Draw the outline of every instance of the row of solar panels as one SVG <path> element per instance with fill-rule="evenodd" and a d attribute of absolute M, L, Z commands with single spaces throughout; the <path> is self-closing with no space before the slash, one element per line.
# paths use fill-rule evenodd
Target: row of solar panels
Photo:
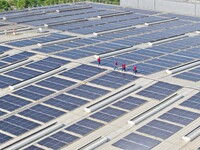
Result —
<path fill-rule="evenodd" d="M 200 113 L 196 113 L 183 109 L 178 108 L 174 108 L 158 117 L 158 119 L 153 120 L 145 125 L 136 130 L 136 132 L 130 134 L 112 145 L 122 149 L 131 149 L 134 147 L 141 149 L 150 149 L 154 147 L 180 130 L 185 126 L 186 126 L 195 120 L 200 117 Z M 37 145 L 41 145 L 53 149 L 59 149 L 72 143 L 86 135 L 100 128 L 117 118 L 126 113 L 130 110 L 130 111 L 139 107 L 145 103 L 145 101 L 141 99 L 134 97 L 129 96 L 119 101 L 91 115 L 87 118 L 85 118 L 65 128 L 61 131 L 55 133 L 45 138 L 37 143 Z M 192 97 L 192 98 L 199 95 L 199 93 Z M 148 135 L 150 136 L 144 136 L 144 134 Z M 124 105 L 118 105 L 122 103 Z"/>
<path fill-rule="evenodd" d="M 82 66 L 69 70 L 63 72 L 58 75 L 50 77 L 41 81 L 37 82 L 33 85 L 29 85 L 26 87 L 13 92 L 12 94 L 6 95 L 1 98 L 1 109 L 6 111 L 2 111 L 2 115 L 5 115 L 5 112 L 11 112 L 25 106 L 27 106 L 31 103 L 43 99 L 48 96 L 53 94 L 57 91 L 59 91 L 76 84 L 77 83 L 68 79 L 64 79 L 65 77 L 78 80 L 79 82 L 85 80 L 102 72 L 106 70 L 103 69 L 82 65 Z M 63 111 L 64 110 L 70 111 L 88 102 L 88 101 L 96 99 L 109 92 L 108 90 L 103 89 L 95 87 L 90 85 L 79 85 L 70 90 L 65 94 L 58 95 L 58 96 L 52 99 L 45 101 L 44 104 L 39 104 L 25 110 L 19 113 L 21 115 L 38 121 L 44 123 L 49 121 L 67 112 Z M 90 81 L 90 83 L 112 88 L 118 88 L 132 81 L 137 78 L 131 75 L 121 73 L 117 72 L 111 72 Z M 147 97 L 156 99 L 161 100 L 165 98 L 173 93 L 181 87 L 179 87 L 161 83 L 154 85 L 156 86 L 137 94 Z M 38 68 L 42 68 L 41 72 L 46 70 L 43 69 L 48 66 L 53 67 L 59 67 L 55 64 L 62 63 L 66 63 L 67 61 L 51 57 L 41 60 L 42 62 L 38 64 L 30 65 L 33 67 L 36 65 L 37 67 L 47 60 L 49 62 L 44 64 L 46 65 Z M 23 130 L 12 130 L 8 124 L 9 128 L 3 125 L 2 130 L 10 133 L 15 135 L 19 135 L 28 131 L 27 129 Z M 17 78 L 16 75 L 19 70 L 24 70 L 28 74 L 23 68 L 28 68 L 23 66 L 23 67 L 8 72 L 16 72 L 12 74 Z M 164 88 L 165 84 L 166 86 L 165 93 L 161 94 L 156 92 L 157 89 Z M 62 110 L 49 111 L 53 109 L 53 108 L 48 107 L 47 105 L 57 107 Z M 153 92 L 155 97 L 149 97 L 151 92 Z M 58 112 L 58 114 L 54 114 L 50 115 L 49 112 Z M 74 98 L 78 96 L 80 98 Z M 172 90 L 167 90 L 169 88 Z M 17 128 L 16 126 L 12 128 Z M 120 104 L 115 104 L 119 105 L 120 108 Z M 38 107 L 40 108 L 38 111 Z M 50 69 L 56 69 L 52 68 Z"/>

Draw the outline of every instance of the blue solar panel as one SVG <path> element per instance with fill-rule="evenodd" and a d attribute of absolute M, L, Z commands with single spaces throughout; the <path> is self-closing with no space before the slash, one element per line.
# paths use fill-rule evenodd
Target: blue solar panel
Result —
<path fill-rule="evenodd" d="M 32 85 L 28 86 L 22 89 L 28 91 L 42 95 L 48 96 L 49 95 L 55 93 L 53 91 L 42 88 Z"/>
<path fill-rule="evenodd" d="M 126 84 L 127 84 L 132 81 L 137 79 L 138 78 L 132 75 L 125 74 L 117 72 L 113 71 L 115 72 L 111 72 L 98 78 L 91 81 L 90 82 L 100 85 L 102 85 L 108 87 L 115 88 L 115 89 L 120 87 Z"/>
<path fill-rule="evenodd" d="M 30 102 L 21 98 L 11 95 L 6 95 L 2 97 L 1 96 L 0 100 L 2 100 L 15 105 L 23 107 L 21 106 L 24 106 L 30 104 Z"/>
<path fill-rule="evenodd" d="M 27 130 L 17 126 L 11 124 L 3 121 L 0 121 L 0 129 L 4 131 L 17 136 L 22 134 L 26 132 L 27 132 Z"/>
<path fill-rule="evenodd" d="M 78 49 L 74 50 L 72 50 L 64 52 L 58 53 L 56 55 L 63 57 L 74 59 L 77 59 L 86 57 L 94 55 L 94 53 L 89 52 L 80 50 Z"/>
<path fill-rule="evenodd" d="M 38 126 L 40 125 L 37 123 L 35 123 L 31 121 L 24 119 L 16 116 L 12 116 L 4 120 L 4 122 L 8 122 L 9 123 L 20 127 L 25 129 L 30 130 L 37 127 Z"/>
<path fill-rule="evenodd" d="M 19 108 L 20 108 L 20 106 L 13 104 L 10 103 L 2 100 L 0 100 L 1 106 L 0 104 L 0 108 L 8 111 L 13 111 Z"/>
<path fill-rule="evenodd" d="M 70 62 L 66 60 L 53 57 L 48 57 L 42 60 L 44 61 L 51 62 L 52 63 L 62 65 L 69 63 Z"/>
<path fill-rule="evenodd" d="M 101 127 L 102 125 L 103 127 L 103 124 L 89 119 L 84 119 L 66 128 L 66 130 L 82 135 L 88 134 L 89 133 Z"/>
<path fill-rule="evenodd" d="M 80 106 L 85 104 L 89 102 L 83 99 L 71 96 L 65 94 L 61 94 L 55 97 L 54 98 L 54 99 L 58 99 L 58 100 L 66 103 L 70 103 L 75 105 Z"/>
<path fill-rule="evenodd" d="M 50 116 L 49 115 L 38 112 L 28 109 L 26 110 L 25 110 L 19 113 L 21 115 L 31 118 L 35 120 L 37 120 L 41 122 L 44 122 L 45 123 L 50 121 L 54 119 L 54 117 Z"/>
<path fill-rule="evenodd" d="M 162 99 L 166 98 L 174 93 L 182 87 L 177 85 L 176 85 L 163 82 L 158 82 L 149 87 L 137 93 L 139 95 L 144 96 L 150 98 L 152 98 L 158 100 L 164 100 Z"/>
<path fill-rule="evenodd" d="M 31 146 L 30 146 L 24 149 L 25 150 L 45 150 L 41 148 L 34 145 L 33 145 Z"/>
<path fill-rule="evenodd" d="M 186 100 L 182 103 L 179 105 L 183 106 L 195 109 L 200 110 L 200 94 L 198 93 L 196 94 L 190 98 Z"/>
<path fill-rule="evenodd" d="M 0 75 L 0 81 L 4 83 L 10 84 L 11 85 L 16 84 L 20 81 L 6 76 Z"/>
<path fill-rule="evenodd" d="M 38 85 L 52 89 L 60 91 L 58 90 L 62 90 L 66 88 L 66 86 L 54 83 L 55 82 L 49 82 L 45 80 L 41 81 L 36 84 Z"/>
<path fill-rule="evenodd" d="M 178 126 L 168 123 L 156 120 L 154 120 L 144 126 L 138 129 L 137 131 L 143 133 L 154 136 L 155 137 L 161 138 L 162 139 L 166 139 L 172 135 L 176 132 L 180 130 L 183 127 Z"/>
<path fill-rule="evenodd" d="M 99 97 L 108 93 L 110 91 L 99 88 L 91 86 L 86 85 L 82 85 L 69 91 L 67 93 L 82 97 L 93 100 L 98 98 Z"/>
<path fill-rule="evenodd" d="M 180 124 L 185 125 L 187 125 L 193 121 L 200 117 L 200 114 L 185 110 L 177 108 L 174 108 L 172 109 L 166 113 L 160 116 L 159 118 L 162 119 L 166 120 Z"/>
<path fill-rule="evenodd" d="M 68 133 L 66 133 L 61 131 L 56 133 L 52 135 L 51 134 L 51 138 L 53 138 L 65 143 L 70 143 L 78 139 L 78 137 L 70 134 Z"/>
<path fill-rule="evenodd" d="M 157 140 L 134 133 L 132 133 L 128 135 L 122 139 L 114 143 L 113 146 L 117 147 L 124 150 L 132 150 L 134 147 L 134 149 L 143 150 L 147 150 L 151 149 L 160 143 L 162 142 L 158 140 Z"/>
<path fill-rule="evenodd" d="M 33 107 L 31 107 L 31 108 L 24 111 L 20 113 L 20 114 L 31 118 L 42 122 L 47 122 L 51 120 L 64 114 L 65 112 L 54 109 L 43 105 L 37 105 Z"/>
<path fill-rule="evenodd" d="M 22 134 L 30 130 L 39 126 L 39 124 L 37 123 L 31 122 L 33 121 L 26 120 L 26 119 L 15 116 L 12 116 L 8 118 L 3 121 L 0 122 L 0 129 L 11 134 L 16 135 L 17 135 L 17 136 Z"/>
<path fill-rule="evenodd" d="M 62 142 L 61 142 L 55 139 L 50 138 L 46 138 L 38 143 L 41 145 L 52 149 L 55 149 L 56 150 L 61 148 L 67 144 Z"/>
<path fill-rule="evenodd" d="M 130 110 L 134 109 L 145 103 L 146 103 L 146 101 L 135 97 L 134 97 L 129 96 L 113 104 L 115 106 L 123 109 Z"/>
<path fill-rule="evenodd" d="M 41 72 L 34 70 L 32 70 L 28 68 L 21 67 L 14 70 L 17 72 L 18 72 L 32 76 L 37 76 L 41 74 Z"/>
<path fill-rule="evenodd" d="M 21 89 L 16 91 L 15 90 L 14 94 L 27 98 L 31 100 L 38 100 L 45 97 L 45 95 L 42 95 L 31 92 Z"/>
<path fill-rule="evenodd" d="M 189 72 L 185 72 L 180 74 L 174 76 L 174 77 L 179 78 L 185 80 L 193 81 L 194 82 L 198 82 L 200 79 L 200 75 L 191 73 Z"/>
<path fill-rule="evenodd" d="M 0 110 L 0 117 L 6 114 L 7 113 Z"/>
<path fill-rule="evenodd" d="M 70 131 L 81 135 L 85 135 L 93 131 L 92 129 L 85 126 L 82 126 L 78 124 L 74 124 L 66 128 L 67 131 Z"/>
<path fill-rule="evenodd" d="M 11 48 L 4 46 L 0 46 L 0 52 L 4 52 L 10 50 Z"/>
<path fill-rule="evenodd" d="M 9 136 L 2 133 L 0 133 L 0 144 L 1 144 L 11 139 L 13 138 Z"/>
<path fill-rule="evenodd" d="M 107 108 L 103 109 L 96 113 L 90 116 L 90 117 L 100 120 L 107 122 L 109 122 L 117 118 L 126 113 L 126 112 L 115 108 L 109 107 L 105 107 Z"/>
<path fill-rule="evenodd" d="M 44 102 L 47 103 L 45 104 L 51 105 L 55 107 L 61 108 L 69 111 L 75 110 L 73 109 L 80 107 L 78 106 L 70 103 L 66 103 L 62 101 L 60 101 L 56 99 L 51 99 Z"/>
<path fill-rule="evenodd" d="M 4 74 L 11 76 L 12 77 L 13 77 L 24 80 L 28 80 L 28 79 L 32 78 L 32 76 L 18 72 L 14 71 L 10 71 Z"/>
<path fill-rule="evenodd" d="M 68 87 L 73 85 L 74 83 L 75 85 L 75 82 L 64 79 L 63 79 L 56 77 L 51 77 L 49 78 L 48 78 L 37 83 L 35 84 L 39 84 L 38 85 L 50 88 L 50 89 L 61 90 Z"/>
<path fill-rule="evenodd" d="M 35 111 L 38 112 L 49 115 L 50 116 L 55 117 L 55 118 L 60 116 L 64 114 L 65 112 L 51 108 L 40 104 L 37 105 L 30 108 L 30 109 Z"/>
<path fill-rule="evenodd" d="M 52 70 L 56 68 L 45 67 L 47 66 L 38 65 L 40 64 L 38 63 L 33 63 L 26 66 L 27 67 L 28 67 L 32 69 L 32 68 L 37 70 L 47 72 Z"/>

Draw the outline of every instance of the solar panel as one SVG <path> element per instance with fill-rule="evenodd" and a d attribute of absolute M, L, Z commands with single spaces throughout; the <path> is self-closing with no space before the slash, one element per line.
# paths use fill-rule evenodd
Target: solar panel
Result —
<path fill-rule="evenodd" d="M 47 138 L 44 139 L 37 143 L 39 144 L 49 148 L 55 149 L 59 149 L 64 146 L 65 146 L 74 141 L 78 139 L 80 137 L 75 136 L 65 132 L 61 131 L 60 131 L 56 133 Z"/>
<path fill-rule="evenodd" d="M 68 91 L 67 93 L 81 97 L 86 98 L 92 100 L 94 100 L 101 96 L 102 96 L 108 93 L 110 91 L 106 90 L 92 86 L 86 85 L 82 85 L 80 86 L 79 86 L 73 89 Z"/>
<path fill-rule="evenodd" d="M 162 100 L 166 98 L 174 93 L 182 87 L 177 85 L 176 85 L 163 82 L 158 82 L 149 87 L 137 93 L 137 94 L 145 97 L 152 98 L 158 100 Z"/>
<path fill-rule="evenodd" d="M 174 76 L 174 77 L 182 79 L 191 81 L 196 82 L 198 82 L 200 79 L 200 74 L 198 70 L 200 67 L 194 69 L 178 74 Z"/>
<path fill-rule="evenodd" d="M 182 106 L 191 108 L 195 109 L 200 110 L 200 95 L 198 92 L 197 94 L 186 100 L 180 104 Z"/>
<path fill-rule="evenodd" d="M 166 139 L 172 135 L 176 132 L 180 130 L 183 127 L 177 126 L 172 124 L 157 120 L 154 120 L 144 126 L 138 129 L 137 131 L 143 133 L 156 137 L 163 139 Z"/>
<path fill-rule="evenodd" d="M 16 116 L 12 116 L 8 118 L 7 118 L 0 122 L 0 128 L 1 130 L 17 136 L 22 134 L 39 126 L 41 124 L 36 123 L 20 117 Z"/>
<path fill-rule="evenodd" d="M 158 140 L 157 140 L 147 137 L 144 136 L 139 134 L 133 133 L 132 133 L 128 135 L 122 139 L 118 141 L 113 144 L 112 145 L 121 149 L 126 150 L 132 150 L 134 147 L 134 149 L 147 150 L 151 149 L 160 143 L 162 142 Z"/>
<path fill-rule="evenodd" d="M 6 114 L 6 113 L 0 110 L 0 117 Z"/>
<path fill-rule="evenodd" d="M 58 117 L 64 114 L 65 112 L 52 108 L 39 104 L 37 105 L 32 107 L 21 112 L 20 111 L 20 115 L 27 116 L 25 117 L 31 118 L 35 120 L 37 120 L 45 123 Z"/>
<path fill-rule="evenodd" d="M 9 95 L 6 95 L 0 98 L 1 101 L 4 101 L 9 103 L 15 105 L 22 107 L 26 105 L 30 104 L 30 102 L 24 99 L 11 95 L 7 94 Z"/>
<path fill-rule="evenodd" d="M 34 145 L 30 146 L 24 149 L 25 150 L 45 150 L 42 148 L 38 147 Z"/>
<path fill-rule="evenodd" d="M 165 120 L 166 120 L 177 123 L 183 125 L 187 125 L 193 121 L 200 117 L 200 114 L 185 110 L 177 108 L 174 108 L 172 109 L 166 113 L 160 116 L 159 118 Z"/>
<path fill-rule="evenodd" d="M 135 97 L 129 96 L 113 104 L 114 106 L 127 110 L 131 110 L 136 108 L 144 104 L 145 102 L 146 104 L 146 100 L 140 99 Z"/>
<path fill-rule="evenodd" d="M 96 113 L 90 116 L 90 117 L 100 120 L 107 122 L 109 122 L 121 116 L 127 112 L 114 108 L 110 107 L 105 107 L 107 108 L 103 109 Z"/>
<path fill-rule="evenodd" d="M 52 104 L 57 105 L 59 105 L 59 107 L 64 108 L 68 108 L 67 110 L 72 107 L 72 108 L 74 107 L 78 107 L 83 105 L 89 102 L 84 99 L 79 98 L 64 94 L 59 94 L 61 95 L 58 95 L 52 99 L 46 101 L 44 102 L 50 104 L 54 105 Z M 60 105 L 63 104 L 62 106 Z M 56 102 L 53 102 L 54 101 Z"/>
<path fill-rule="evenodd" d="M 46 87 L 51 89 L 60 90 L 64 89 L 75 84 L 77 82 L 75 82 L 68 80 L 60 78 L 54 76 L 49 78 L 48 78 L 37 83 L 35 83 L 41 86 Z"/>
<path fill-rule="evenodd" d="M 115 89 L 127 84 L 130 82 L 131 82 L 137 79 L 138 78 L 132 75 L 125 74 L 113 71 L 114 72 L 111 72 L 95 79 L 89 82 L 93 83 L 107 87 L 110 87 Z"/>
<path fill-rule="evenodd" d="M 79 80 L 85 80 L 98 74 L 106 70 L 104 69 L 103 69 L 96 67 L 84 65 L 80 65 L 82 66 L 79 66 L 75 68 L 68 70 L 60 74 L 59 75 L 63 76 L 68 77 Z"/>
<path fill-rule="evenodd" d="M 1 144 L 11 139 L 13 138 L 5 134 L 1 133 L 0 134 L 0 144 Z"/>
<path fill-rule="evenodd" d="M 94 131 L 102 126 L 103 126 L 103 124 L 89 119 L 84 119 L 66 128 L 67 131 L 70 131 L 81 135 L 85 135 L 90 133 L 90 132 Z"/>

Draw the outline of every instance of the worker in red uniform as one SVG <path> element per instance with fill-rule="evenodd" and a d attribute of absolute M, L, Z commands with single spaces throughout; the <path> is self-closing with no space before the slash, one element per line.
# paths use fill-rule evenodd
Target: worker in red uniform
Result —
<path fill-rule="evenodd" d="M 126 71 L 126 64 L 124 64 L 124 71 Z"/>
<path fill-rule="evenodd" d="M 136 76 L 137 71 L 137 67 L 136 64 L 133 68 L 133 72 Z"/>
<path fill-rule="evenodd" d="M 99 56 L 97 60 L 98 62 L 98 67 L 101 63 L 101 58 Z"/>
<path fill-rule="evenodd" d="M 122 64 L 122 71 L 126 71 L 126 64 Z"/>

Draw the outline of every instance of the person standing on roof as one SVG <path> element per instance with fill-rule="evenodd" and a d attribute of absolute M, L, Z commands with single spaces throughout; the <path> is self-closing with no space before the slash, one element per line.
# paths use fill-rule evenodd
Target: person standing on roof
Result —
<path fill-rule="evenodd" d="M 118 63 L 119 62 L 115 61 L 114 67 L 114 71 L 116 68 L 118 71 Z"/>
<path fill-rule="evenodd" d="M 137 67 L 136 64 L 133 68 L 133 72 L 136 76 L 137 71 Z"/>
<path fill-rule="evenodd" d="M 122 71 L 126 71 L 126 64 L 122 64 Z"/>
<path fill-rule="evenodd" d="M 126 71 L 126 64 L 124 64 L 124 71 Z"/>
<path fill-rule="evenodd" d="M 98 62 L 98 67 L 101 63 L 101 58 L 99 56 L 97 60 Z"/>

